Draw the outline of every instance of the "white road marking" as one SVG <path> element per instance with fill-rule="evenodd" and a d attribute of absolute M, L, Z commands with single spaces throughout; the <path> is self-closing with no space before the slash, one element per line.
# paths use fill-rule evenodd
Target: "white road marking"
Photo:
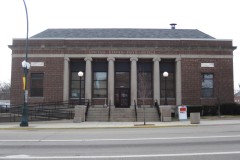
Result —
<path fill-rule="evenodd" d="M 101 141 L 139 141 L 156 140 L 173 140 L 190 139 L 206 139 L 223 138 L 235 138 L 240 137 L 240 135 L 230 135 L 228 136 L 208 136 L 190 137 L 174 137 L 156 138 L 138 138 L 120 139 L 68 139 L 64 140 L 60 139 L 53 140 L 55 139 L 35 139 L 29 140 L 25 139 L 7 140 L 0 140 L 0 142 L 84 142 Z"/>
<path fill-rule="evenodd" d="M 125 155 L 107 156 L 51 156 L 47 157 L 35 156 L 23 155 L 25 156 L 19 155 L 20 156 L 16 155 L 10 156 L 0 157 L 0 159 L 103 159 L 120 158 L 142 158 L 159 157 L 176 157 L 193 156 L 204 156 L 209 155 L 207 156 L 216 155 L 225 155 L 236 154 L 240 154 L 240 151 L 233 151 L 229 152 L 215 152 L 197 153 L 189 153 L 171 154 L 161 154 L 143 155 Z"/>
<path fill-rule="evenodd" d="M 6 158 L 29 158 L 31 156 L 27 155 L 8 155 L 10 156 L 6 156 Z"/>

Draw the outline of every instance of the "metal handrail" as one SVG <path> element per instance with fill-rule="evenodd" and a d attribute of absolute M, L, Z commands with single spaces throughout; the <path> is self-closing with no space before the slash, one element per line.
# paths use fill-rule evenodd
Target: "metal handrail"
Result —
<path fill-rule="evenodd" d="M 134 100 L 135 115 L 136 121 L 137 123 L 137 107 L 136 100 Z"/>
<path fill-rule="evenodd" d="M 156 107 L 159 118 L 160 122 L 161 120 L 161 116 L 158 102 L 156 99 L 154 105 Z"/>
<path fill-rule="evenodd" d="M 111 119 L 111 100 L 109 100 L 108 109 L 108 120 L 110 123 Z"/>
<path fill-rule="evenodd" d="M 29 120 L 33 121 L 46 120 L 68 119 L 73 119 L 73 115 L 74 111 L 73 112 L 74 105 L 77 105 L 78 103 L 79 102 L 69 101 L 58 101 L 56 102 L 51 102 L 37 103 L 33 103 L 28 105 L 29 119 Z M 22 105 L 11 105 L 11 106 L 7 111 L 1 112 L 0 116 L 1 118 L 1 115 L 5 117 L 5 122 L 8 121 L 19 121 L 20 118 L 22 113 Z M 85 102 L 87 105 L 89 109 L 90 106 L 90 100 L 86 99 Z"/>
<path fill-rule="evenodd" d="M 85 119 L 87 122 L 88 112 L 90 105 L 89 101 L 88 99 L 87 104 L 85 115 Z"/>

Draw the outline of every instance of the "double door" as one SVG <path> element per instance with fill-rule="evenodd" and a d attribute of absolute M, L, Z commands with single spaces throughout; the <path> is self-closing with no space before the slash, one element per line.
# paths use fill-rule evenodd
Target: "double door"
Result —
<path fill-rule="evenodd" d="M 130 106 L 130 101 L 129 88 L 115 88 L 115 107 L 118 108 L 129 108 Z"/>

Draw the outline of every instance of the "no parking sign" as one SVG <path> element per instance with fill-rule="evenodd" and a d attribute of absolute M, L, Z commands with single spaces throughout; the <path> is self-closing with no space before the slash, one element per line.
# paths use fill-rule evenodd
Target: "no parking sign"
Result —
<path fill-rule="evenodd" d="M 187 106 L 178 106 L 178 110 L 179 120 L 187 120 Z"/>

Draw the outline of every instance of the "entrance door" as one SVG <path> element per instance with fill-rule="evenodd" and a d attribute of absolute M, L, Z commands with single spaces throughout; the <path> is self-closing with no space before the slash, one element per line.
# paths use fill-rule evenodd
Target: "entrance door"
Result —
<path fill-rule="evenodd" d="M 130 106 L 130 102 L 129 89 L 123 88 L 116 88 L 115 91 L 115 107 L 118 108 L 129 108 Z"/>

